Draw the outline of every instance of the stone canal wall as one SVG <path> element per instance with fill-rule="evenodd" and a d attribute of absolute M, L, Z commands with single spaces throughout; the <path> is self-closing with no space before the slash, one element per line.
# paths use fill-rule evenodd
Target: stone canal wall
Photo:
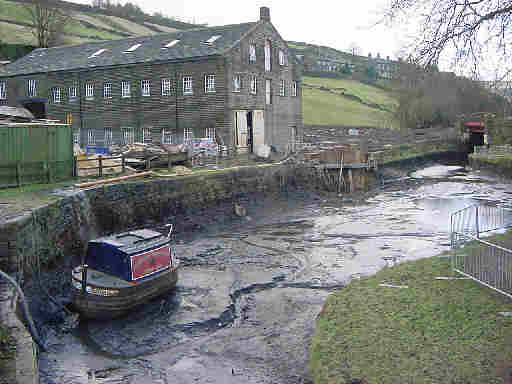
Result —
<path fill-rule="evenodd" d="M 495 158 L 483 156 L 476 156 L 472 155 L 468 157 L 469 166 L 473 169 L 481 171 L 509 179 L 512 179 L 512 161 L 508 158 Z"/>
<path fill-rule="evenodd" d="M 307 168 L 282 164 L 266 165 L 242 167 L 177 178 L 166 178 L 119 184 L 106 185 L 70 192 L 59 200 L 8 222 L 0 223 L 0 269 L 16 274 L 20 280 L 42 267 L 50 266 L 54 263 L 70 262 L 72 256 L 78 257 L 82 254 L 88 239 L 110 232 L 114 232 L 167 221 L 175 223 L 177 231 L 190 231 L 202 222 L 200 215 L 210 208 L 216 208 L 218 215 L 233 215 L 233 203 L 239 201 L 244 204 L 248 197 L 255 195 L 261 196 L 301 188 L 314 188 L 323 189 L 325 180 L 317 173 Z M 370 188 L 376 176 L 365 170 L 354 170 L 354 190 Z"/>

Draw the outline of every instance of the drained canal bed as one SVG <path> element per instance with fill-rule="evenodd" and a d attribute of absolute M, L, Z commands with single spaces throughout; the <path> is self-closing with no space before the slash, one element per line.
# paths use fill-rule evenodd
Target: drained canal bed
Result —
<path fill-rule="evenodd" d="M 352 279 L 357 279 L 399 262 L 435 255 L 449 248 L 449 213 L 479 201 L 506 202 L 512 192 L 511 185 L 454 167 L 435 165 L 414 173 L 399 182 L 390 183 L 361 202 L 336 197 L 316 199 L 295 195 L 248 205 L 248 216 L 220 225 L 210 225 L 192 236 L 177 235 L 177 253 L 183 263 L 176 292 L 152 301 L 128 317 L 111 321 L 73 322 L 73 317 L 45 298 L 36 278 L 26 287 L 32 299 L 32 307 L 49 349 L 40 356 L 41 383 L 310 383 L 307 367 L 309 348 L 317 316 L 327 295 L 334 289 L 340 289 Z M 61 276 L 42 274 L 40 281 L 45 290 L 62 303 L 66 302 L 66 287 Z"/>

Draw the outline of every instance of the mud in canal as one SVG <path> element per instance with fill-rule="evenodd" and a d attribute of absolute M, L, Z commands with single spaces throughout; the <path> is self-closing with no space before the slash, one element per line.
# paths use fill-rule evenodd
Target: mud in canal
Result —
<path fill-rule="evenodd" d="M 276 199 L 248 203 L 248 216 L 221 223 L 211 217 L 197 232 L 177 233 L 177 252 L 183 264 L 176 292 L 155 300 L 126 318 L 104 322 L 73 322 L 73 317 L 42 293 L 36 278 L 27 286 L 34 313 L 49 349 L 40 356 L 41 383 L 286 383 L 310 383 L 307 366 L 316 318 L 326 297 L 332 290 L 340 289 L 352 279 L 357 279 L 399 262 L 435 255 L 449 248 L 449 213 L 481 200 L 493 203 L 506 202 L 512 192 L 511 185 L 467 171 L 460 167 L 437 164 L 420 170 L 367 195 L 360 201 L 334 196 L 329 198 L 297 193 Z M 61 305 L 67 302 L 69 285 L 67 271 L 41 274 L 41 284 Z"/>

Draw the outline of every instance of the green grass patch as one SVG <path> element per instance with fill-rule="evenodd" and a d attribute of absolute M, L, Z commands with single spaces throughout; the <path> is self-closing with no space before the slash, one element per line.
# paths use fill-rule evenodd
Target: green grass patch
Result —
<path fill-rule="evenodd" d="M 8 360 L 14 358 L 14 347 L 15 343 L 9 331 L 9 329 L 0 324 L 0 367 L 2 360 Z"/>
<path fill-rule="evenodd" d="M 470 280 L 434 280 L 438 276 L 452 276 L 449 258 L 434 257 L 412 262 L 407 262 L 381 271 L 371 277 L 353 281 L 345 288 L 330 296 L 318 318 L 316 334 L 313 340 L 310 367 L 316 384 L 344 384 L 363 379 L 365 383 L 429 383 L 504 383 L 504 376 L 512 367 L 512 317 L 504 317 L 498 313 L 512 311 L 512 301 Z M 409 287 L 404 289 L 380 287 L 379 283 L 390 283 Z"/>
<path fill-rule="evenodd" d="M 336 94 L 316 89 L 303 88 L 303 119 L 305 124 L 320 125 L 368 126 L 391 128 L 395 129 L 399 127 L 399 123 L 395 120 L 392 113 L 369 107 L 357 101 L 348 99 Z"/>
<path fill-rule="evenodd" d="M 347 95 L 352 95 L 357 97 L 365 103 L 378 105 L 383 109 L 390 111 L 395 111 L 398 105 L 398 100 L 389 93 L 383 89 L 362 83 L 355 80 L 347 79 L 335 79 L 315 77 L 303 77 L 302 81 L 306 84 L 326 87 L 336 92 L 343 93 Z"/>
<path fill-rule="evenodd" d="M 4 0 L 0 0 L 1 17 L 9 20 L 18 22 L 31 23 L 31 18 L 29 10 L 21 3 L 13 2 Z"/>

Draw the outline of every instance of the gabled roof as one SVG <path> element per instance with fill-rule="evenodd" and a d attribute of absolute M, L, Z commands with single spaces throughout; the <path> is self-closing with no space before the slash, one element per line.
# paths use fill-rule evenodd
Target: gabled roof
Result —
<path fill-rule="evenodd" d="M 69 46 L 37 49 L 14 62 L 3 67 L 4 71 L 0 75 L 5 77 L 25 74 L 73 70 L 93 69 L 99 67 L 140 63 L 156 61 L 171 61 L 224 54 L 239 42 L 241 38 L 255 27 L 257 23 L 253 22 L 226 26 L 202 28 L 197 29 L 117 40 L 112 40 Z M 163 48 L 174 39 L 180 41 L 169 48 Z M 205 43 L 214 36 L 221 36 L 212 43 Z M 126 52 L 138 44 L 141 44 L 136 49 Z"/>

